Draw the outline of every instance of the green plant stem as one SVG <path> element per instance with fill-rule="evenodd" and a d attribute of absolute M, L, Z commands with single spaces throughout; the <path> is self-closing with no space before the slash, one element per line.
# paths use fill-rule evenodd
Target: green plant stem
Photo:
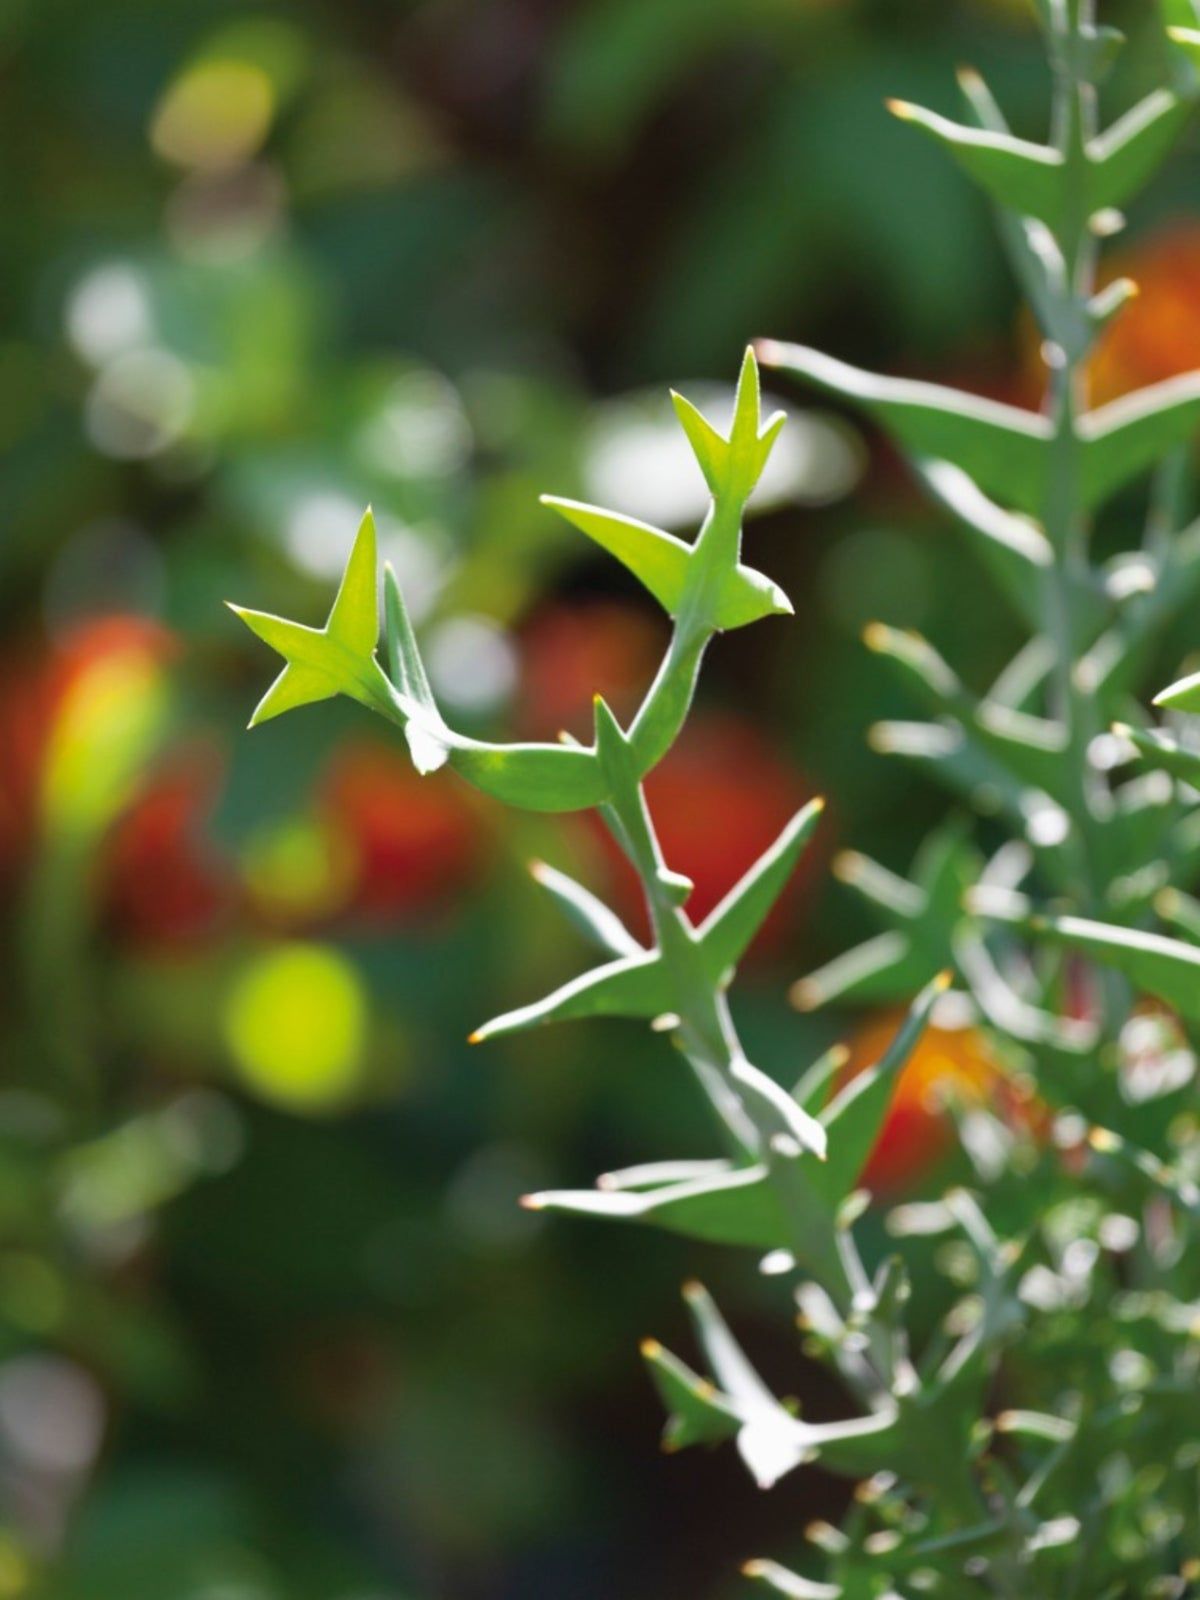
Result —
<path fill-rule="evenodd" d="M 1091 697 L 1080 682 L 1076 666 L 1084 648 L 1079 617 L 1080 601 L 1089 594 L 1088 521 L 1081 504 L 1078 417 L 1085 407 L 1086 363 L 1093 334 L 1087 308 L 1094 290 L 1096 249 L 1087 210 L 1086 145 L 1096 126 L 1095 90 L 1083 77 L 1081 29 L 1090 21 L 1090 7 L 1082 0 L 1052 52 L 1054 75 L 1053 138 L 1066 163 L 1068 208 L 1058 239 L 1064 269 L 1060 283 L 1047 285 L 1050 325 L 1046 330 L 1052 363 L 1048 406 L 1054 429 L 1053 456 L 1044 514 L 1045 528 L 1054 554 L 1046 588 L 1046 631 L 1054 647 L 1055 710 L 1067 733 L 1066 767 L 1077 779 L 1072 821 L 1079 833 L 1078 900 L 1094 913 L 1100 909 L 1102 844 L 1098 836 L 1097 807 L 1102 801 L 1089 775 L 1088 746 L 1100 729 Z"/>
<path fill-rule="evenodd" d="M 749 1062 L 741 1045 L 724 992 L 714 988 L 692 922 L 672 899 L 664 883 L 664 861 L 640 784 L 633 783 L 613 794 L 609 822 L 616 839 L 629 855 L 641 879 L 657 941 L 672 982 L 677 1041 L 723 1121 L 737 1136 L 744 1154 L 765 1164 L 792 1234 L 791 1244 L 795 1258 L 812 1264 L 840 1311 L 848 1315 L 861 1284 L 855 1282 L 832 1223 L 821 1226 L 819 1204 L 805 1205 L 800 1151 L 784 1122 L 739 1092 L 735 1074 Z"/>
<path fill-rule="evenodd" d="M 897 1375 L 886 1330 L 873 1321 L 872 1292 L 849 1231 L 838 1229 L 807 1187 L 803 1164 L 816 1158 L 801 1153 L 781 1118 L 774 1116 L 769 1107 L 740 1095 L 734 1076 L 748 1062 L 736 1031 L 724 987 L 715 987 L 704 964 L 693 924 L 664 887 L 665 865 L 641 784 L 619 785 L 604 816 L 614 837 L 631 859 L 641 878 L 656 939 L 673 983 L 677 1042 L 727 1127 L 743 1139 L 746 1154 L 764 1163 L 790 1234 L 790 1250 L 796 1262 L 813 1273 L 844 1318 L 856 1317 L 866 1342 L 863 1358 L 874 1382 L 859 1385 L 849 1373 L 843 1374 L 865 1403 L 873 1407 L 894 1402 Z M 927 1468 L 926 1488 L 944 1514 L 964 1529 L 976 1526 L 987 1517 L 987 1509 L 971 1469 L 943 1460 L 945 1453 L 934 1442 L 921 1454 Z M 1018 1590 L 1005 1591 L 1006 1600 L 1016 1600 Z M 729 1116 L 731 1103 L 740 1114 Z"/>

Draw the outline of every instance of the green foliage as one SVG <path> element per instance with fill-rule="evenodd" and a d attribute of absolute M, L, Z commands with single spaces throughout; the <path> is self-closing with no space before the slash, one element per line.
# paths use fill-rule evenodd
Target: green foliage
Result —
<path fill-rule="evenodd" d="M 368 510 L 364 515 L 346 565 L 342 581 L 325 626 L 317 629 L 231 604 L 231 609 L 256 635 L 285 658 L 287 664 L 257 706 L 250 720 L 250 728 L 298 707 L 345 694 L 376 710 L 388 705 L 388 685 L 374 657 L 379 635 L 376 538 L 373 514 Z"/>
<path fill-rule="evenodd" d="M 1196 905 L 1170 884 L 1200 869 L 1190 755 L 1184 735 L 1134 728 L 1129 691 L 1150 631 L 1183 600 L 1178 516 L 1161 525 L 1183 447 L 1200 424 L 1200 376 L 1181 377 L 1089 409 L 1086 364 L 1098 333 L 1129 299 L 1128 283 L 1097 289 L 1097 240 L 1164 157 L 1194 98 L 1177 6 L 1171 79 L 1102 131 L 1094 92 L 1122 41 L 1095 23 L 1087 0 L 1039 5 L 1055 85 L 1052 143 L 1015 139 L 981 79 L 962 78 L 968 124 L 905 104 L 892 107 L 938 143 L 997 207 L 1001 243 L 1031 302 L 1049 356 L 1049 398 L 1039 413 L 911 379 L 875 376 L 803 347 L 762 341 L 759 357 L 876 420 L 971 539 L 1031 639 L 988 692 L 974 692 L 925 637 L 876 624 L 867 646 L 929 720 L 876 729 L 876 747 L 916 759 L 1003 831 L 1003 845 L 986 861 L 963 825 L 942 830 L 919 855 L 911 883 L 856 852 L 841 856 L 837 875 L 868 900 L 884 931 L 796 985 L 798 1004 L 918 996 L 881 1057 L 849 1084 L 835 1084 L 837 1056 L 817 1061 L 794 1088 L 747 1058 L 726 995 L 743 954 L 796 866 L 821 813 L 810 804 L 707 918 L 689 916 L 692 883 L 666 860 L 642 784 L 682 728 L 703 654 L 714 634 L 790 608 L 772 582 L 741 563 L 742 517 L 783 419 L 762 419 L 757 360 L 747 351 L 727 438 L 680 396 L 675 408 L 712 499 L 694 543 L 627 516 L 554 496 L 545 502 L 628 568 L 672 618 L 671 644 L 639 710 L 625 727 L 598 696 L 592 745 L 485 744 L 452 728 L 437 705 L 394 576 L 384 577 L 387 674 L 375 659 L 379 602 L 367 519 L 325 630 L 242 613 L 289 661 L 254 720 L 343 691 L 403 729 L 419 772 L 446 764 L 471 785 L 514 806 L 551 812 L 596 808 L 643 886 L 652 932 L 645 946 L 588 889 L 541 865 L 534 875 L 607 960 L 546 996 L 479 1027 L 476 1042 L 553 1021 L 610 1016 L 641 1021 L 673 1042 L 712 1114 L 719 1158 L 655 1161 L 602 1177 L 594 1190 L 538 1192 L 529 1208 L 652 1225 L 699 1240 L 765 1251 L 763 1271 L 790 1286 L 810 1353 L 836 1371 L 857 1412 L 848 1421 L 809 1423 L 767 1388 L 704 1288 L 684 1289 L 709 1378 L 651 1341 L 643 1352 L 665 1408 L 669 1449 L 731 1440 L 762 1487 L 812 1460 L 862 1481 L 843 1528 L 810 1527 L 823 1580 L 755 1560 L 746 1576 L 802 1600 L 881 1600 L 884 1596 L 1183 1595 L 1200 1532 L 1195 1510 L 1196 1420 L 1194 1055 L 1162 1041 L 1200 1020 Z M 954 1109 L 975 1187 L 892 1211 L 886 1225 L 902 1252 L 886 1256 L 863 1218 L 870 1198 L 856 1187 L 888 1111 L 896 1077 L 945 998 L 994 1035 L 1028 1087 L 1023 1123 L 967 1096 Z M 1094 561 L 1092 523 L 1154 468 L 1157 480 L 1145 542 L 1124 571 Z M 1130 1041 L 1147 996 L 1173 1008 L 1146 1074 Z M 1193 677 L 1158 697 L 1170 713 L 1200 711 Z M 1120 777 L 1134 755 L 1161 771 Z M 1185 939 L 1155 931 L 1163 914 Z M 952 963 L 962 991 L 946 997 Z"/>

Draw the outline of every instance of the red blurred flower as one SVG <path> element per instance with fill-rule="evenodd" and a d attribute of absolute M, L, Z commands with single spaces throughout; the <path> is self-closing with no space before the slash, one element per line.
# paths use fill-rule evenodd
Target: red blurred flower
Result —
<path fill-rule="evenodd" d="M 355 741 L 338 748 L 323 779 L 317 804 L 323 822 L 347 848 L 350 859 L 346 909 L 374 918 L 412 915 L 447 902 L 478 877 L 487 843 L 478 810 L 463 787 L 448 773 L 422 777 L 414 771 L 405 750 L 369 741 Z"/>
<path fill-rule="evenodd" d="M 215 750 L 197 749 L 178 756 L 151 777 L 138 797 L 117 821 L 102 852 L 102 898 L 108 923 L 117 936 L 145 949 L 179 948 L 212 933 L 234 900 L 232 874 L 204 835 L 204 824 L 221 782 L 222 764 Z"/>
<path fill-rule="evenodd" d="M 600 601 L 584 603 L 557 603 L 537 613 L 522 633 L 518 720 L 522 733 L 533 738 L 553 738 L 563 729 L 590 741 L 593 725 L 593 696 L 599 692 L 620 718 L 632 713 L 653 676 L 667 643 L 665 629 L 647 614 L 621 602 Z"/>
<path fill-rule="evenodd" d="M 771 844 L 813 791 L 798 772 L 778 755 L 769 741 L 754 725 L 737 717 L 710 713 L 695 716 L 667 757 L 648 776 L 644 789 L 668 866 L 691 877 L 694 887 L 686 908 L 693 921 L 701 920 Z M 798 898 L 813 875 L 813 856 L 808 855 L 764 925 L 753 947 L 760 954 L 779 943 Z M 605 849 L 612 866 L 617 897 L 629 917 L 645 921 L 640 886 L 632 868 L 605 831 Z"/>

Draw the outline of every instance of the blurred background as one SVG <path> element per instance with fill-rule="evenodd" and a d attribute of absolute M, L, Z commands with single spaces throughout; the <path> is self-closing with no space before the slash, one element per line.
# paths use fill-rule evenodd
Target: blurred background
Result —
<path fill-rule="evenodd" d="M 744 344 L 758 334 L 804 339 L 847 358 L 1037 404 L 1042 372 L 978 198 L 933 148 L 885 116 L 885 93 L 953 111 L 955 65 L 983 66 L 1020 132 L 1042 135 L 1047 84 L 1027 5 L 1010 0 L 287 0 L 107 0 L 101 5 L 0 0 L 0 1261 L 0 1596 L 65 1600 L 718 1600 L 741 1594 L 740 1557 L 776 1553 L 841 1491 L 808 1470 L 761 1498 L 729 1452 L 665 1462 L 637 1339 L 683 1340 L 677 1282 L 701 1272 L 772 1377 L 823 1408 L 788 1333 L 785 1294 L 744 1259 L 665 1238 L 533 1218 L 516 1197 L 639 1160 L 708 1154 L 706 1121 L 663 1043 L 617 1022 L 537 1034 L 468 1051 L 469 1028 L 571 974 L 587 959 L 525 874 L 530 856 L 573 870 L 637 920 L 635 889 L 590 822 L 506 815 L 441 775 L 419 780 L 388 730 L 341 702 L 242 731 L 276 663 L 222 608 L 226 598 L 318 622 L 368 500 L 415 614 L 438 692 L 463 726 L 499 735 L 587 731 L 593 690 L 629 712 L 654 669 L 666 629 L 636 586 L 536 503 L 539 490 L 589 498 L 689 533 L 703 509 L 701 480 L 670 420 L 669 383 L 721 416 Z M 798 612 L 717 644 L 689 732 L 649 785 L 671 864 L 693 875 L 703 912 L 814 791 L 832 799 L 822 846 L 748 964 L 738 1015 L 762 1064 L 792 1078 L 834 1036 L 878 1040 L 879 1018 L 803 1018 L 786 1007 L 787 982 L 871 930 L 824 870 L 834 846 L 851 842 L 901 869 L 945 804 L 916 775 L 871 753 L 864 733 L 879 715 L 906 715 L 858 642 L 871 618 L 922 627 L 973 682 L 987 683 L 1018 640 L 980 573 L 879 443 L 797 394 L 747 536 L 750 559 L 782 582 Z M 1200 362 L 1200 248 L 1193 136 L 1113 252 L 1144 290 L 1095 363 L 1102 398 Z M 946 1130 L 911 1089 L 875 1176 L 892 1193 L 944 1177 Z M 1146 7 L 1111 6 L 1133 35 L 1111 93 L 1122 104 L 1162 71 Z M 922 1073 L 990 1071 L 980 1039 L 946 1035 Z"/>

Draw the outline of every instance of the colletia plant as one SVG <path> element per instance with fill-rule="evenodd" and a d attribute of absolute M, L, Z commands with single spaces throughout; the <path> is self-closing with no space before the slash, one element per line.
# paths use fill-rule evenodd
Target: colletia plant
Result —
<path fill-rule="evenodd" d="M 793 1600 L 1178 1598 L 1200 1579 L 1200 1148 L 1191 1031 L 1200 1025 L 1200 903 L 1185 891 L 1200 871 L 1200 747 L 1187 718 L 1200 710 L 1200 674 L 1159 695 L 1170 725 L 1156 728 L 1133 696 L 1165 622 L 1200 592 L 1200 524 L 1187 524 L 1189 442 L 1200 424 L 1200 375 L 1171 380 L 1093 411 L 1086 404 L 1088 354 L 1135 288 L 1123 279 L 1098 287 L 1097 247 L 1170 146 L 1197 96 L 1200 18 L 1181 0 L 1162 4 L 1167 83 L 1101 132 L 1096 87 L 1121 45 L 1084 0 L 1038 0 L 1055 88 L 1050 141 L 1015 138 L 979 77 L 963 74 L 963 123 L 903 104 L 891 109 L 939 142 L 994 202 L 1000 240 L 1039 322 L 1049 369 L 1049 399 L 1037 414 L 930 385 L 869 375 L 805 348 L 764 343 L 760 358 L 861 409 L 893 437 L 929 490 L 973 542 L 1029 639 L 988 693 L 975 695 L 924 638 L 874 625 L 866 642 L 910 688 L 928 719 L 877 728 L 875 744 L 919 763 L 978 813 L 991 857 L 958 824 L 930 840 L 909 883 L 857 853 L 839 858 L 839 875 L 873 904 L 884 931 L 796 986 L 801 1005 L 918 997 L 880 1060 L 846 1084 L 836 1050 L 787 1084 L 747 1059 L 727 997 L 738 963 L 819 823 L 815 801 L 701 923 L 688 918 L 689 882 L 664 859 L 641 784 L 681 731 L 713 635 L 791 609 L 776 585 L 741 562 L 742 516 L 784 418 L 762 418 L 756 356 L 746 354 L 728 438 L 678 395 L 674 404 L 712 497 L 694 544 L 627 517 L 563 499 L 546 502 L 633 572 L 674 620 L 669 648 L 640 709 L 625 728 L 598 697 L 593 744 L 491 744 L 458 734 L 440 714 L 392 571 L 378 589 L 374 522 L 364 517 L 327 624 L 318 630 L 256 612 L 237 613 L 286 660 L 252 722 L 342 692 L 401 729 L 421 773 L 445 766 L 506 804 L 552 813 L 595 807 L 642 879 L 654 938 L 644 946 L 585 887 L 546 867 L 538 879 L 603 958 L 579 979 L 478 1029 L 477 1042 L 542 1023 L 603 1016 L 639 1019 L 675 1043 L 713 1114 L 716 1155 L 654 1162 L 603 1177 L 595 1189 L 530 1196 L 534 1208 L 650 1225 L 751 1250 L 794 1298 L 807 1354 L 830 1367 L 844 1396 L 842 1420 L 811 1422 L 766 1387 L 703 1287 L 685 1288 L 705 1375 L 652 1341 L 642 1351 L 666 1410 L 669 1448 L 731 1440 L 762 1487 L 811 1460 L 857 1483 L 842 1525 L 812 1524 L 798 1574 L 768 1559 L 749 1562 L 746 1577 Z M 896 1205 L 883 1219 L 896 1253 L 881 1255 L 857 1181 L 887 1113 L 897 1075 L 951 981 L 953 1002 L 989 1031 L 1023 1093 L 1018 1114 L 977 1102 L 954 1110 L 973 1183 L 934 1201 Z M 1125 524 L 1149 474 L 1144 540 L 1138 549 L 1100 563 L 1090 549 L 1094 521 L 1114 500 Z"/>

